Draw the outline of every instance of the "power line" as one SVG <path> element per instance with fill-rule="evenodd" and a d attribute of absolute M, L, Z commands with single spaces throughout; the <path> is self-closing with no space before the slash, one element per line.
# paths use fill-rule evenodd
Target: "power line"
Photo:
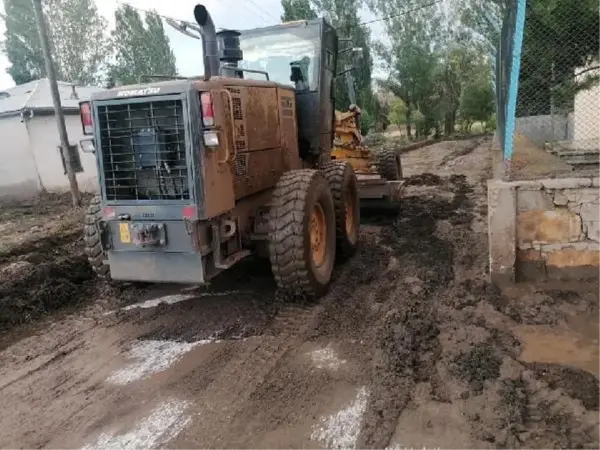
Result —
<path fill-rule="evenodd" d="M 263 23 L 268 24 L 269 20 L 266 16 L 261 13 L 259 7 L 254 10 L 249 7 L 244 1 L 237 3 L 237 1 L 235 5 L 231 4 L 233 9 L 239 5 L 248 12 L 253 15 L 259 18 L 260 18 Z"/>
<path fill-rule="evenodd" d="M 443 2 L 445 0 L 436 0 L 436 1 L 411 9 L 405 10 L 400 13 L 364 22 L 359 23 L 354 25 L 349 25 L 336 28 L 339 29 L 343 29 L 354 28 L 360 26 L 368 25 L 379 22 L 384 21 L 403 16 L 412 12 L 415 12 L 435 5 Z"/>
<path fill-rule="evenodd" d="M 248 0 L 254 7 L 263 12 L 270 18 L 274 20 L 275 22 L 279 22 L 280 20 L 272 15 L 272 14 L 264 9 L 256 3 L 255 2 L 254 0 Z"/>

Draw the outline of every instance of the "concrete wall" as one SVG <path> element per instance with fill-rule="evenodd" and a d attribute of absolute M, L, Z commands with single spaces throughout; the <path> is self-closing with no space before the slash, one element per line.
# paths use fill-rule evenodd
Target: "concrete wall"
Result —
<path fill-rule="evenodd" d="M 39 180 L 36 166 L 34 158 L 29 146 L 29 140 L 26 127 L 22 121 L 19 115 L 16 116 L 0 118 L 0 197 L 26 197 L 34 195 L 39 191 Z"/>
<path fill-rule="evenodd" d="M 560 141 L 570 139 L 570 130 L 574 126 L 567 116 L 555 115 L 541 115 L 539 116 L 518 117 L 515 124 L 516 132 L 520 133 L 539 145 L 543 145 L 544 143 L 557 140 Z"/>
<path fill-rule="evenodd" d="M 68 181 L 65 175 L 60 154 L 58 148 L 60 142 L 54 115 L 36 116 L 27 123 L 30 145 L 35 158 L 43 185 L 49 191 L 65 191 L 69 189 Z M 79 115 L 66 115 L 65 120 L 70 143 L 77 145 L 84 172 L 76 174 L 81 191 L 92 192 L 97 191 L 97 173 L 95 155 L 82 152 L 78 145 L 80 140 L 84 138 L 81 127 Z"/>
<path fill-rule="evenodd" d="M 528 280 L 598 278 L 600 262 L 600 206 L 599 178 L 564 178 L 529 181 L 504 182 L 497 180 L 489 180 L 488 187 L 490 270 L 492 281 L 497 282 Z"/>

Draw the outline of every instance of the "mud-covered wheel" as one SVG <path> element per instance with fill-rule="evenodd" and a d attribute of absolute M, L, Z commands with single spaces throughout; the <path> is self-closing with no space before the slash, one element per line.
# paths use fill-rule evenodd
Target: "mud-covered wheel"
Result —
<path fill-rule="evenodd" d="M 105 254 L 102 248 L 98 224 L 101 217 L 101 206 L 100 197 L 96 196 L 91 201 L 85 217 L 84 230 L 85 253 L 92 268 L 97 275 L 102 278 L 110 279 L 110 268 Z"/>
<path fill-rule="evenodd" d="M 336 253 L 338 260 L 344 260 L 354 255 L 358 247 L 360 214 L 359 196 L 356 176 L 352 167 L 349 162 L 340 160 L 327 163 L 322 169 L 323 174 L 328 182 L 332 193 L 336 218 Z"/>
<path fill-rule="evenodd" d="M 402 170 L 400 154 L 397 150 L 389 149 L 384 149 L 377 154 L 377 168 L 380 175 L 387 180 L 392 181 L 398 180 L 402 178 Z"/>
<path fill-rule="evenodd" d="M 274 276 L 279 288 L 295 295 L 304 295 L 310 297 L 318 297 L 324 294 L 329 286 L 334 265 L 336 248 L 335 217 L 333 198 L 327 181 L 319 171 L 308 169 L 287 172 L 278 181 L 273 194 L 269 217 L 269 256 Z"/>

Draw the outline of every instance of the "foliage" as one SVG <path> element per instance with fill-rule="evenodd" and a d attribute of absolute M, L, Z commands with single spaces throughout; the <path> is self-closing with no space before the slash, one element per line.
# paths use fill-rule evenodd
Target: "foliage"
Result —
<path fill-rule="evenodd" d="M 51 49 L 58 80 L 84 84 L 93 84 L 98 83 L 108 49 L 108 40 L 105 33 L 106 22 L 99 13 L 93 0 L 52 0 L 44 3 L 44 10 L 51 40 Z M 21 84 L 47 76 L 32 2 L 32 0 L 4 0 L 6 30 L 3 51 L 12 65 L 7 71 L 12 77 L 16 84 Z"/>
<path fill-rule="evenodd" d="M 175 57 L 163 27 L 162 19 L 153 13 L 147 13 L 145 17 L 145 24 L 138 11 L 127 5 L 121 5 L 115 13 L 116 27 L 112 37 L 115 53 L 115 60 L 110 69 L 110 79 L 119 84 L 133 84 L 142 81 L 142 77 L 150 75 L 162 75 L 173 76 L 177 75 Z"/>
<path fill-rule="evenodd" d="M 107 25 L 106 21 L 99 13 L 93 0 L 53 0 L 47 3 L 47 15 L 52 31 L 51 38 L 53 45 L 53 56 L 57 69 L 57 77 L 64 81 L 76 82 L 82 85 L 92 85 L 97 83 L 106 60 L 106 55 L 109 50 L 109 42 L 105 32 Z"/>
<path fill-rule="evenodd" d="M 375 128 L 375 121 L 373 116 L 366 110 L 361 110 L 360 125 L 361 130 L 361 134 L 364 136 L 368 135 L 369 132 Z"/>
<path fill-rule="evenodd" d="M 551 110 L 551 100 L 555 102 L 554 106 L 565 111 L 572 110 L 574 97 L 577 92 L 598 83 L 598 77 L 575 77 L 577 71 L 591 64 L 597 65 L 598 51 L 600 43 L 598 31 L 600 25 L 598 0 L 529 0 L 527 6 L 517 110 L 517 115 L 530 115 L 549 114 Z"/>
<path fill-rule="evenodd" d="M 282 0 L 281 2 L 284 12 L 281 18 L 282 22 L 301 20 L 313 19 L 317 17 L 316 13 L 312 8 L 309 0 Z"/>
<path fill-rule="evenodd" d="M 37 29 L 33 7 L 31 0 L 4 0 L 5 15 L 3 17 L 6 26 L 5 39 L 3 43 L 3 52 L 12 64 L 7 71 L 17 85 L 29 82 L 45 76 L 44 60 Z"/>
<path fill-rule="evenodd" d="M 486 80 L 481 80 L 469 84 L 466 88 L 461 99 L 460 116 L 463 123 L 463 130 L 469 131 L 472 124 L 477 121 L 484 122 L 488 122 L 491 118 L 494 112 L 495 107 L 494 103 L 495 97 L 491 84 Z"/>
<path fill-rule="evenodd" d="M 407 107 L 403 100 L 399 97 L 395 97 L 391 102 L 390 109 L 390 121 L 394 124 L 400 127 L 406 125 L 406 113 Z"/>
<path fill-rule="evenodd" d="M 403 123 L 410 138 L 414 130 L 416 136 L 453 134 L 458 121 L 465 90 L 469 90 L 466 99 L 472 100 L 473 93 L 487 96 L 481 102 L 489 106 L 487 95 L 489 91 L 471 86 L 483 79 L 490 80 L 492 69 L 489 59 L 489 48 L 497 30 L 493 27 L 497 22 L 481 15 L 485 13 L 494 16 L 485 6 L 486 0 L 463 0 L 452 8 L 446 8 L 444 3 L 431 4 L 430 0 L 370 0 L 370 6 L 377 16 L 391 18 L 384 23 L 390 44 L 379 43 L 377 49 L 389 72 L 389 78 L 381 84 L 401 100 L 402 108 L 396 101 L 397 109 L 393 115 L 395 123 Z"/>

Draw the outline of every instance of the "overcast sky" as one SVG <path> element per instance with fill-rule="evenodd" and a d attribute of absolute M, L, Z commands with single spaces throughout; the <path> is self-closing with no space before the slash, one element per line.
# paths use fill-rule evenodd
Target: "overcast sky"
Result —
<path fill-rule="evenodd" d="M 124 0 L 124 2 L 141 9 L 155 9 L 159 14 L 179 19 L 194 22 L 193 9 L 197 3 L 202 2 L 210 12 L 217 28 L 242 29 L 248 29 L 275 24 L 279 22 L 282 11 L 280 0 L 164 0 Z M 202 72 L 202 57 L 200 49 L 200 41 L 187 37 L 167 26 L 166 31 L 175 54 L 179 73 L 184 76 L 196 75 Z M 119 6 L 120 0 L 96 0 L 99 11 L 108 20 L 110 29 L 114 28 L 114 11 Z M 5 72 L 10 63 L 5 57 L 0 55 L 0 91 L 14 86 L 13 79 Z M 374 37 L 380 36 L 383 28 L 381 22 L 370 25 Z M 362 11 L 361 15 L 365 21 L 376 17 L 369 11 Z M 0 20 L 0 33 L 4 36 L 4 24 Z M 4 4 L 0 1 L 0 12 Z"/>

